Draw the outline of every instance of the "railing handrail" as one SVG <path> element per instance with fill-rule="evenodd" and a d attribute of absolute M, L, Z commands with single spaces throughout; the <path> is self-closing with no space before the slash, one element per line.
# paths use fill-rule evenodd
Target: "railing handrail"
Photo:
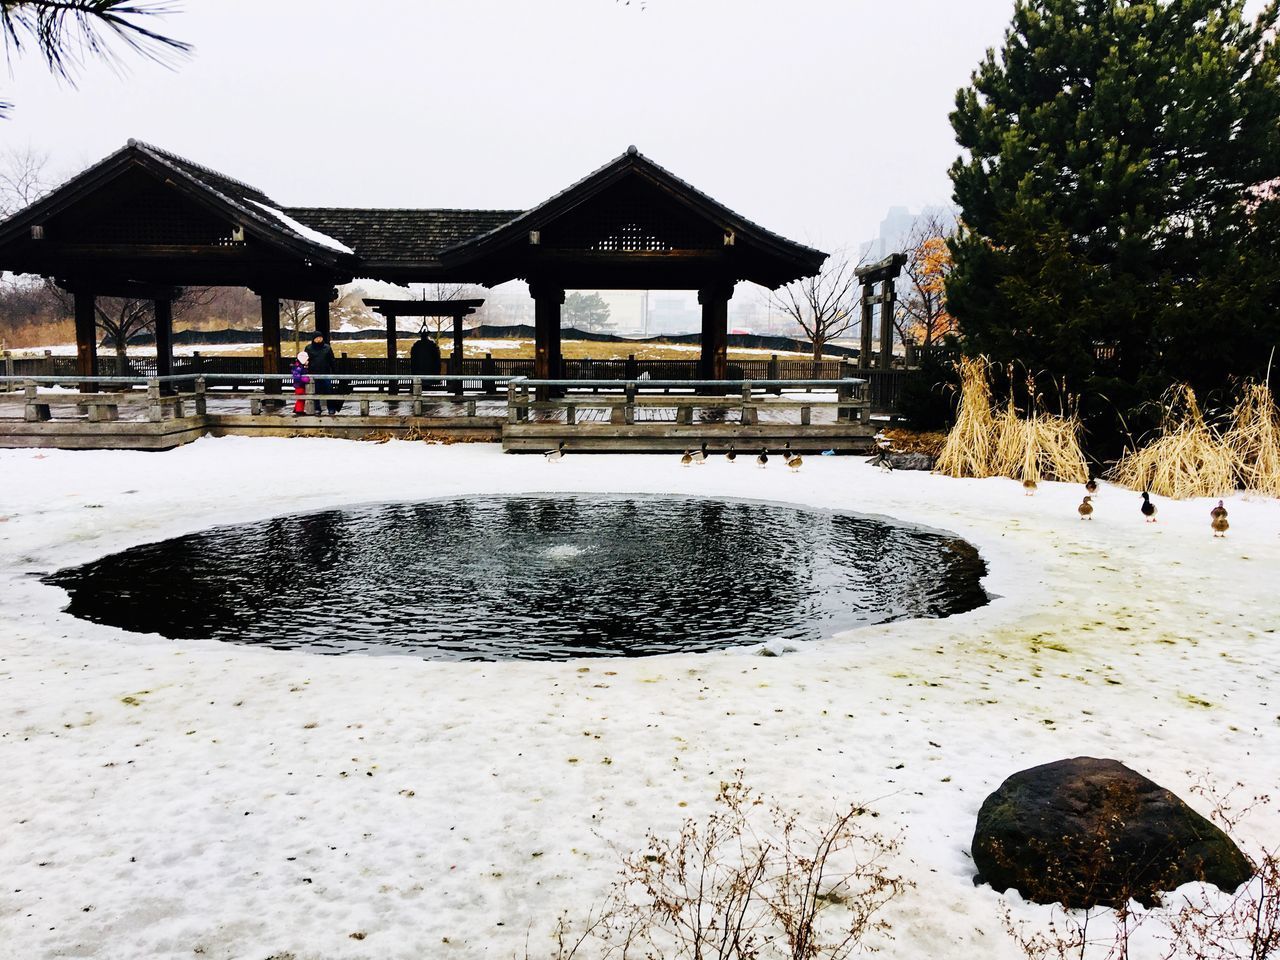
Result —
<path fill-rule="evenodd" d="M 414 381 L 453 382 L 512 383 L 525 387 L 603 387 L 607 386 L 668 389 L 672 388 L 723 387 L 830 387 L 865 385 L 869 381 L 860 378 L 814 379 L 730 379 L 722 380 L 688 379 L 666 380 L 638 378 L 596 379 L 538 379 L 517 375 L 407 374 L 370 373 L 366 374 L 323 374 L 308 374 L 312 379 L 410 382 Z M 0 382 L 133 384 L 144 385 L 153 382 L 191 381 L 197 379 L 256 381 L 292 381 L 292 374 L 242 373 L 191 373 L 151 377 L 89 376 L 76 374 L 56 375 L 26 375 L 0 376 Z"/>
<path fill-rule="evenodd" d="M 54 375 L 24 375 L 0 376 L 0 382 L 73 383 L 125 383 L 145 385 L 151 382 L 191 381 L 197 379 L 260 381 L 265 380 L 292 381 L 292 373 L 273 374 L 261 373 L 222 373 L 202 371 L 183 374 L 150 377 L 146 376 L 123 377 L 109 376 L 87 376 L 76 374 Z M 308 374 L 312 379 L 409 382 L 414 380 L 423 381 L 507 382 L 522 378 L 518 375 L 492 375 L 400 374 L 372 373 L 366 374 Z"/>
<path fill-rule="evenodd" d="M 794 379 L 672 380 L 629 378 L 601 380 L 593 379 L 538 379 L 523 377 L 511 377 L 511 381 L 522 387 L 571 387 L 626 386 L 663 388 L 684 387 L 741 387 L 748 385 L 755 387 L 826 387 L 853 386 L 867 384 L 866 380 L 858 378 L 820 379 Z"/>

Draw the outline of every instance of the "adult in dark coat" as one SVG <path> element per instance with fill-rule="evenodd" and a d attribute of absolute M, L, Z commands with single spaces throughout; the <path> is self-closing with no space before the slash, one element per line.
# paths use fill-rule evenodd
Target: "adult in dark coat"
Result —
<path fill-rule="evenodd" d="M 440 374 L 442 366 L 439 347 L 429 335 L 424 328 L 420 333 L 419 340 L 414 343 L 410 351 L 410 365 L 411 373 L 417 377 L 426 377 Z M 435 385 L 424 381 L 423 385 L 424 389 Z"/>
<path fill-rule="evenodd" d="M 315 381 L 317 395 L 325 397 L 325 405 L 330 415 L 336 415 L 344 402 L 336 396 L 334 381 L 326 376 L 337 372 L 337 362 L 332 349 L 321 334 L 317 333 L 305 350 L 309 357 L 308 371 Z"/>

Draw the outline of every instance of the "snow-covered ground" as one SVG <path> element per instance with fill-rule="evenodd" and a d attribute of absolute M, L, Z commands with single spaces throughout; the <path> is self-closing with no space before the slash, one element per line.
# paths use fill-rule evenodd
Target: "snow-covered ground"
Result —
<path fill-rule="evenodd" d="M 1046 483 L 1030 498 L 1011 480 L 959 481 L 918 474 L 881 475 L 857 458 L 811 458 L 799 474 L 722 462 L 682 469 L 674 456 L 568 456 L 561 464 L 503 455 L 494 446 L 208 438 L 167 454 L 0 451 L 0 955 L 18 958 L 363 958 L 513 956 L 546 956 L 549 932 L 559 911 L 583 912 L 608 889 L 621 852 L 707 811 L 720 781 L 741 767 L 751 787 L 815 814 L 855 799 L 873 800 L 883 829 L 902 832 L 904 867 L 917 886 L 891 907 L 889 957 L 1020 957 L 999 923 L 1004 899 L 973 883 L 968 848 L 977 807 L 1007 774 L 1037 763 L 1084 754 L 1120 759 L 1200 806 L 1187 787 L 1202 774 L 1258 794 L 1280 783 L 1279 503 L 1234 498 L 1229 539 L 1211 540 L 1206 502 L 1160 503 L 1160 524 L 1143 524 L 1135 494 L 1105 486 L 1092 522 L 1076 519 L 1079 488 Z M 635 491 L 735 496 L 878 513 L 952 530 L 981 547 L 996 601 L 965 616 L 860 629 L 769 659 L 746 652 L 560 663 L 437 663 L 397 657 L 331 657 L 132 635 L 60 614 L 62 593 L 32 576 L 136 544 L 221 524 L 360 502 L 523 491 Z M 1280 836 L 1274 807 L 1245 822 L 1247 840 Z M 1017 916 L 1047 917 L 1045 909 L 1017 904 Z"/>

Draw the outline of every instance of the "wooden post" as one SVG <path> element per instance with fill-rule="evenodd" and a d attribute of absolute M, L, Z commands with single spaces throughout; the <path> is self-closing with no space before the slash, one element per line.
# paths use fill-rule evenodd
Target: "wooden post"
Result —
<path fill-rule="evenodd" d="M 164 379 L 173 375 L 172 323 L 172 301 L 166 298 L 154 300 L 155 339 L 157 354 L 157 376 Z M 164 392 L 172 392 L 175 384 L 165 380 L 160 387 Z"/>
<path fill-rule="evenodd" d="M 773 380 L 777 380 L 781 379 L 781 368 L 779 358 L 777 354 L 772 354 L 768 362 L 767 373 L 767 379 Z M 769 388 L 767 391 L 775 395 L 781 395 L 782 388 L 776 385 Z"/>
<path fill-rule="evenodd" d="M 327 299 L 318 299 L 314 301 L 314 323 L 315 333 L 323 336 L 328 343 L 331 335 L 331 324 L 330 303 Z"/>
<path fill-rule="evenodd" d="M 453 350 L 450 367 L 450 372 L 457 376 L 461 376 L 463 372 L 463 358 L 464 358 L 462 317 L 455 315 L 453 319 Z M 463 395 L 464 382 L 456 379 L 453 383 L 453 393 L 458 396 Z"/>
<path fill-rule="evenodd" d="M 308 378 L 308 382 L 305 384 L 304 391 L 307 399 L 304 402 L 304 411 L 310 415 L 319 415 L 321 401 L 316 398 L 316 386 L 314 378 Z"/>
<path fill-rule="evenodd" d="M 534 379 L 558 379 L 561 373 L 561 307 L 565 298 L 564 288 L 539 282 L 530 284 L 530 292 L 535 302 L 535 342 Z M 542 387 L 537 390 L 537 398 L 544 401 L 557 391 Z"/>
<path fill-rule="evenodd" d="M 723 380 L 727 378 L 727 340 L 728 304 L 733 292 L 733 283 L 718 283 L 699 290 L 698 301 L 702 306 L 702 313 L 700 379 Z"/>
<path fill-rule="evenodd" d="M 870 283 L 864 283 L 862 289 L 860 333 L 861 337 L 859 359 L 859 368 L 865 370 L 871 368 L 872 364 L 873 322 L 873 305 L 872 301 L 874 286 Z"/>
<path fill-rule="evenodd" d="M 38 387 L 34 381 L 24 381 L 24 397 L 25 401 L 24 416 L 24 422 L 44 422 L 51 419 L 50 405 L 38 403 Z"/>
<path fill-rule="evenodd" d="M 75 329 L 77 341 L 77 373 L 84 377 L 96 377 L 98 373 L 96 322 L 96 297 L 91 293 L 76 290 L 73 294 L 74 303 Z M 80 392 L 94 392 L 97 388 L 96 384 L 85 382 L 79 385 Z"/>
<path fill-rule="evenodd" d="M 386 343 L 387 375 L 393 377 L 396 373 L 397 341 L 396 318 L 395 314 L 387 314 L 386 319 Z M 388 382 L 388 394 L 396 394 L 400 391 L 397 381 L 393 379 Z"/>
<path fill-rule="evenodd" d="M 892 361 L 894 293 L 894 282 L 892 278 L 888 278 L 883 281 L 881 289 L 881 318 L 879 367 L 886 370 L 890 368 Z"/>
<path fill-rule="evenodd" d="M 414 417 L 422 417 L 424 414 L 424 405 L 422 397 L 422 381 L 419 377 L 414 376 L 411 381 L 412 409 Z"/>
<path fill-rule="evenodd" d="M 756 411 L 750 406 L 753 388 L 751 382 L 744 380 L 741 393 L 741 398 L 740 421 L 743 426 L 752 425 L 757 422 Z"/>
<path fill-rule="evenodd" d="M 492 377 L 497 376 L 497 366 L 494 360 L 491 352 L 486 352 L 485 356 L 481 363 L 481 375 L 485 377 Z M 484 384 L 484 393 L 487 395 L 496 395 L 497 391 L 497 385 L 495 381 L 491 380 L 486 380 Z"/>
<path fill-rule="evenodd" d="M 853 372 L 847 356 L 839 361 L 838 375 L 841 381 L 852 377 Z M 844 383 L 840 383 L 837 388 L 837 402 L 849 401 L 852 396 L 852 388 Z M 836 421 L 848 421 L 853 419 L 853 410 L 837 407 Z"/>
<path fill-rule="evenodd" d="M 195 378 L 194 390 L 195 394 L 195 413 L 199 416 L 205 416 L 207 412 L 207 386 L 205 377 L 201 376 Z"/>
<path fill-rule="evenodd" d="M 277 296 L 261 294 L 263 352 L 264 393 L 278 395 L 281 391 L 281 382 L 277 379 L 270 379 L 280 374 L 280 302 Z"/>
<path fill-rule="evenodd" d="M 155 378 L 149 378 L 147 382 L 147 394 L 149 421 L 154 422 L 160 422 L 163 418 L 163 408 L 161 402 L 161 385 L 159 380 Z"/>

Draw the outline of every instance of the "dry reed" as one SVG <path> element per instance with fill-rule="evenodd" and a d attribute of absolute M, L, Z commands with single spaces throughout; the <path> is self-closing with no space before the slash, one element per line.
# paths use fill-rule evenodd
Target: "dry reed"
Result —
<path fill-rule="evenodd" d="M 1233 450 L 1205 419 L 1191 387 L 1183 383 L 1172 388 L 1162 398 L 1163 412 L 1160 436 L 1140 449 L 1126 452 L 1110 472 L 1108 478 L 1135 491 L 1146 491 L 1173 499 L 1225 496 L 1234 490 L 1238 459 Z"/>
<path fill-rule="evenodd" d="M 1047 480 L 1082 483 L 1089 478 L 1087 462 L 1079 439 L 1082 428 L 1076 415 L 1059 416 L 1037 411 L 1022 419 L 1001 418 L 1002 434 L 997 448 L 1003 452 L 994 472 L 1014 479 Z"/>
<path fill-rule="evenodd" d="M 999 416 L 992 411 L 988 361 L 979 359 L 960 362 L 962 400 L 956 424 L 944 444 L 935 468 L 937 472 L 954 477 L 977 477 L 1002 476 L 1019 479 L 1083 482 L 1088 478 L 1088 466 L 1080 443 L 1081 423 L 1074 413 L 1059 416 L 1040 410 L 1033 383 L 1029 383 L 1032 409 L 1023 417 L 1011 397 Z"/>
<path fill-rule="evenodd" d="M 1245 489 L 1274 497 L 1280 497 L 1280 411 L 1268 385 L 1254 382 L 1246 384 L 1243 393 L 1232 414 L 1232 424 L 1224 439 L 1236 457 L 1240 480 Z"/>
<path fill-rule="evenodd" d="M 991 405 L 991 391 L 988 377 L 989 363 L 985 357 L 960 359 L 957 367 L 961 383 L 961 398 L 956 421 L 940 451 L 935 466 L 935 472 L 952 477 L 986 477 L 991 475 L 991 469 L 996 422 Z"/>

